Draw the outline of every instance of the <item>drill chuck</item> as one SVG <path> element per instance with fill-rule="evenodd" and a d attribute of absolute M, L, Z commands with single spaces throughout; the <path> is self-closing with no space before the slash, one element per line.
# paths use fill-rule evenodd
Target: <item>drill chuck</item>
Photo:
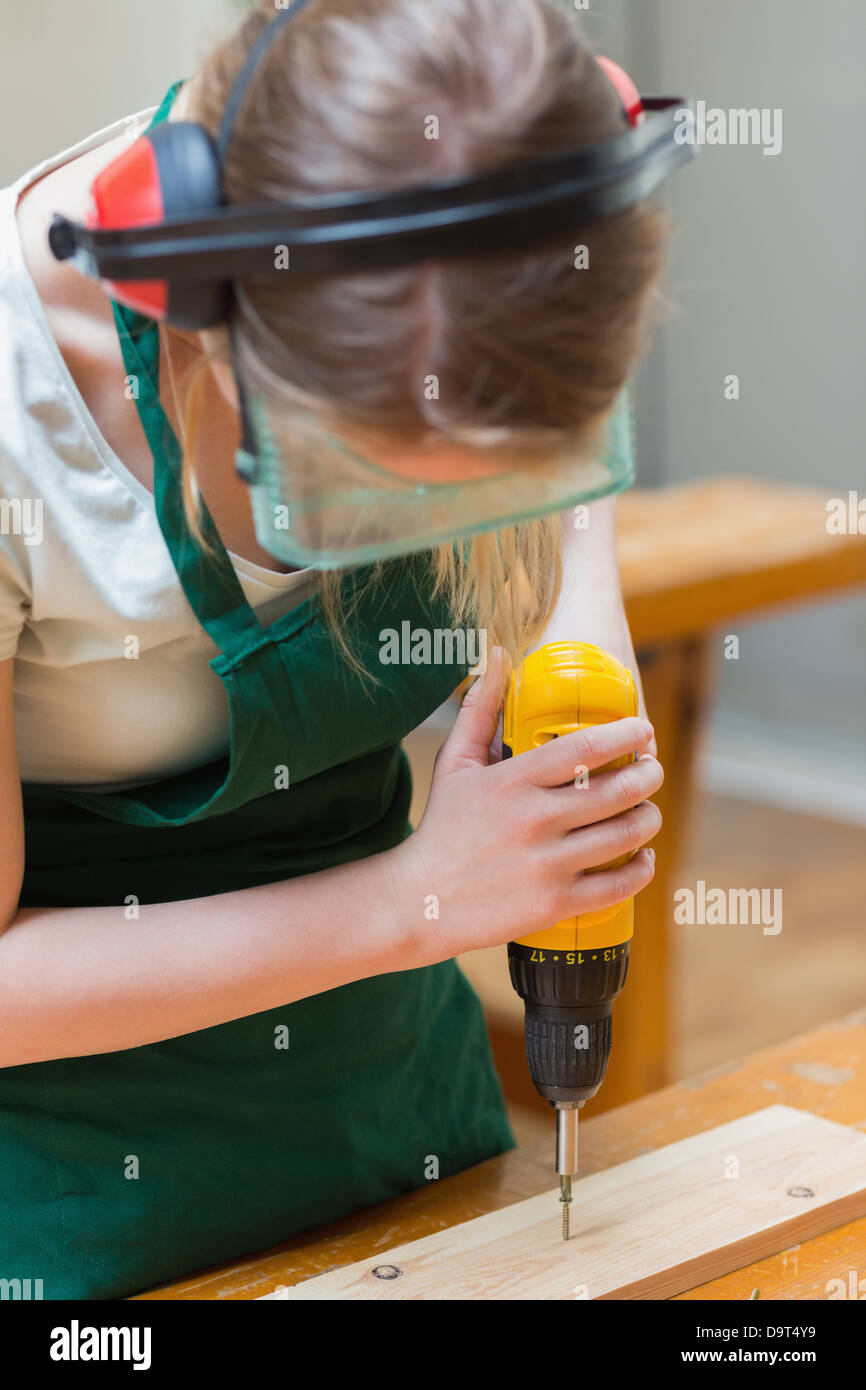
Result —
<path fill-rule="evenodd" d="M 611 1015 L 613 1003 L 625 985 L 628 969 L 630 941 L 611 947 L 581 952 L 552 952 L 511 942 L 507 950 L 512 984 L 525 1005 L 525 1047 L 530 1074 L 537 1091 L 551 1103 L 582 1104 L 596 1094 L 604 1078 L 611 1050 Z"/>

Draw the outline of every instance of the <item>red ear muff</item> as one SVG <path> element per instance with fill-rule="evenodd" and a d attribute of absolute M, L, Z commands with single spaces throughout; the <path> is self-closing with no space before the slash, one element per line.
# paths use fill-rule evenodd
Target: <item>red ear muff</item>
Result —
<path fill-rule="evenodd" d="M 212 140 L 202 126 L 189 122 L 164 122 L 139 138 L 98 176 L 91 187 L 91 206 L 85 223 L 90 230 L 130 229 L 162 223 L 166 218 L 214 210 L 222 204 L 218 161 Z M 181 327 L 199 328 L 205 321 L 218 322 L 223 315 L 226 290 L 222 286 L 160 280 L 148 281 L 103 282 L 114 299 L 153 319 L 169 320 Z"/>
<path fill-rule="evenodd" d="M 614 86 L 630 125 L 634 127 L 639 124 L 644 114 L 643 102 L 636 86 L 624 69 L 607 57 L 596 55 L 596 61 Z"/>
<path fill-rule="evenodd" d="M 145 136 L 138 139 L 99 175 L 92 185 L 90 207 L 85 221 L 90 230 L 141 226 L 161 222 L 164 214 L 156 156 L 149 138 Z M 103 280 L 103 287 L 118 301 L 149 317 L 164 319 L 167 310 L 168 288 L 165 281 L 132 281 L 121 284 Z"/>

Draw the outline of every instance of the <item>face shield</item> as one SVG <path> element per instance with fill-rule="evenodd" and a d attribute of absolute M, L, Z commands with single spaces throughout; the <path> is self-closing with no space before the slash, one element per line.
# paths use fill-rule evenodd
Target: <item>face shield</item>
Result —
<path fill-rule="evenodd" d="M 451 454 L 402 453 L 377 463 L 311 415 L 300 411 L 288 413 L 257 395 L 244 397 L 244 446 L 238 452 L 237 467 L 249 485 L 257 539 L 263 548 L 286 565 L 332 569 L 416 552 L 575 507 L 627 488 L 634 479 L 634 441 L 629 395 L 624 391 L 607 422 L 597 449 L 585 445 L 583 453 L 563 442 L 559 453 L 536 460 L 497 457 L 477 450 L 467 466 Z"/>

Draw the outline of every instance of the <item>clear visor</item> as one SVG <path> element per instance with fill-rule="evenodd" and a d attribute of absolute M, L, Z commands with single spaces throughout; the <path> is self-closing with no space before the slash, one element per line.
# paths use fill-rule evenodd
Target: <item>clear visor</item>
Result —
<path fill-rule="evenodd" d="M 328 431 L 315 416 L 268 405 L 260 396 L 250 399 L 249 412 L 259 451 L 250 488 L 257 538 L 264 549 L 286 565 L 332 569 L 408 554 L 574 507 L 628 487 L 634 478 L 634 439 L 628 392 L 624 392 L 608 421 L 606 439 L 598 458 L 576 457 L 572 447 L 560 455 L 526 463 L 476 451 L 464 477 L 445 454 L 426 464 L 423 454 L 394 455 L 385 467 L 351 448 L 346 439 Z"/>

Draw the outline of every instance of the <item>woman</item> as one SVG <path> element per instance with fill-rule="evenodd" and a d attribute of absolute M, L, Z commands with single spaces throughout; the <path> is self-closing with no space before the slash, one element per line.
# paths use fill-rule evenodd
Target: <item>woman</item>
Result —
<path fill-rule="evenodd" d="M 580 529 L 569 514 L 337 574 L 277 565 L 255 536 L 247 492 L 234 470 L 239 404 L 222 327 L 198 333 L 163 328 L 118 304 L 47 251 L 52 212 L 83 218 L 92 182 L 129 141 L 128 121 L 34 169 L 3 194 L 2 329 L 7 338 L 0 476 L 9 524 L 0 536 L 0 1275 L 42 1279 L 45 1298 L 114 1298 L 265 1245 L 422 1183 L 434 1154 L 443 1177 L 512 1144 L 477 1000 L 452 958 L 634 895 L 650 880 L 658 812 L 647 800 L 663 779 L 646 720 L 626 720 L 503 763 L 490 753 L 510 660 L 549 639 L 593 640 L 635 666 L 615 571 L 613 499 L 593 502 Z M 398 473 L 434 435 L 436 466 L 472 477 L 490 439 L 537 456 L 557 438 L 596 446 L 642 346 L 647 302 L 660 271 L 663 223 L 642 205 L 542 251 L 237 287 L 231 327 L 243 373 L 290 435 L 295 411 L 317 413 Z M 562 13 L 546 0 L 448 0 L 431 20 L 427 0 L 315 0 L 273 45 L 256 71 L 256 98 L 241 109 L 224 171 L 229 203 L 347 189 L 405 186 L 444 173 L 490 168 L 615 135 L 624 117 L 614 92 Z M 414 834 L 406 822 L 411 788 L 400 742 L 458 686 L 468 667 L 380 663 L 381 633 L 405 623 L 427 630 L 469 622 L 492 637 L 492 656 L 439 756 L 427 811 Z M 274 12 L 264 4 L 147 118 L 196 120 L 215 132 L 236 75 Z M 627 774 L 601 772 L 579 799 L 569 789 L 576 761 L 597 768 L 632 751 L 643 755 Z M 608 493 L 631 481 L 626 455 L 610 465 Z M 627 850 L 639 851 L 623 869 L 583 875 Z M 573 243 L 589 245 L 593 273 L 575 272 Z M 444 136 L 426 141 L 423 121 L 438 111 Z"/>

